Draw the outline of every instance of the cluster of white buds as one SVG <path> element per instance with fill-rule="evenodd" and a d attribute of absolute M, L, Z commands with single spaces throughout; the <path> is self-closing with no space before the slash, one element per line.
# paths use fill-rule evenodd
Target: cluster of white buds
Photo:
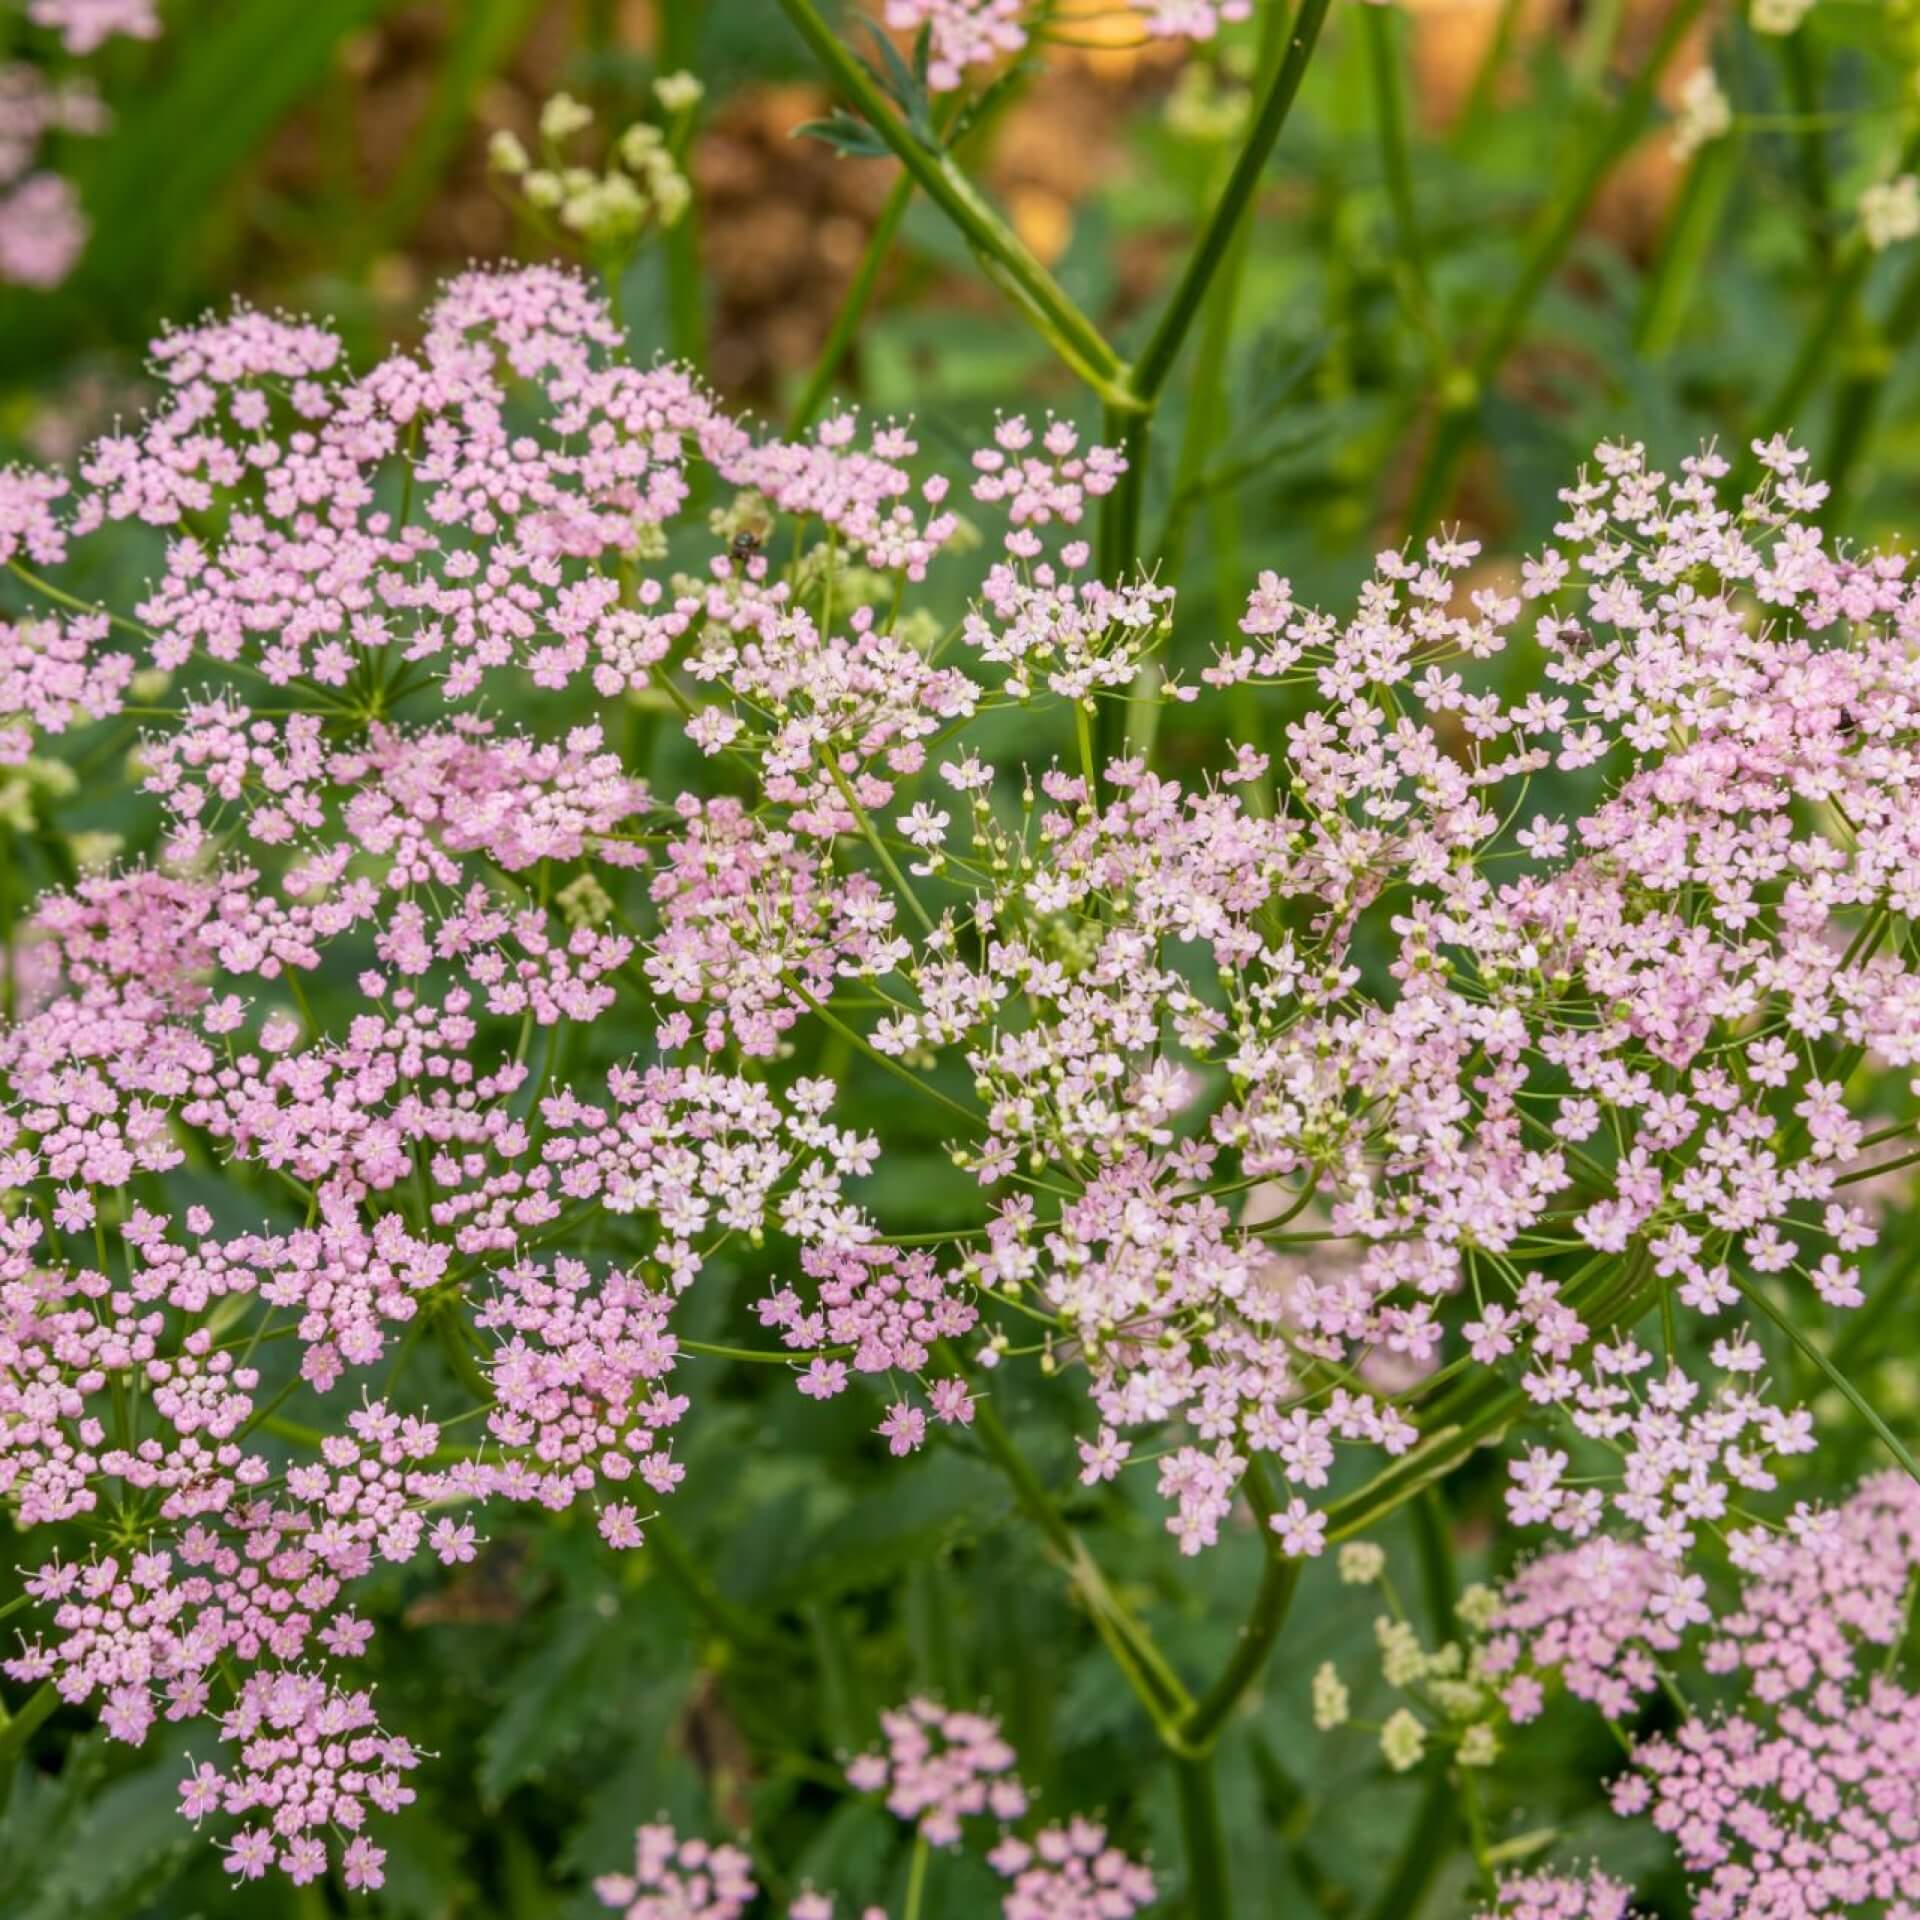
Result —
<path fill-rule="evenodd" d="M 691 204 L 691 188 L 681 165 L 686 136 L 704 89 L 690 73 L 661 76 L 653 89 L 668 122 L 665 126 L 642 120 L 630 126 L 613 143 L 605 166 L 598 169 L 569 160 L 567 148 L 594 125 L 593 109 L 564 92 L 545 102 L 539 118 L 539 165 L 518 136 L 509 130 L 496 131 L 489 145 L 489 162 L 494 173 L 517 183 L 519 201 L 540 225 L 553 225 L 599 259 L 629 250 L 650 228 L 664 230 L 677 224 Z"/>

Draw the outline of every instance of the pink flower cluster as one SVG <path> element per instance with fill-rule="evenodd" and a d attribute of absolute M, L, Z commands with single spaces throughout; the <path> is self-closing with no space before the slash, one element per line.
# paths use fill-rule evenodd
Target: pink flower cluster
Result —
<path fill-rule="evenodd" d="M 328 328 L 240 310 L 158 343 L 159 406 L 86 450 L 76 478 L 0 474 L 0 559 L 28 610 L 0 628 L 0 755 L 55 755 L 155 678 L 133 775 L 154 851 L 46 896 L 23 931 L 0 1076 L 0 1495 L 88 1545 L 29 1574 L 42 1614 L 8 1667 L 141 1738 L 154 1715 L 220 1718 L 257 1675 L 324 1674 L 366 1646 L 351 1587 L 378 1565 L 472 1557 L 487 1503 L 590 1507 L 607 1542 L 631 1548 L 683 1472 L 672 1451 L 692 1368 L 673 1313 L 721 1251 L 761 1263 L 757 1338 L 813 1399 L 884 1381 L 878 1443 L 903 1456 L 976 1420 L 981 1387 L 1025 1352 L 1085 1380 L 1089 1485 L 1150 1457 L 1182 1550 L 1216 1541 L 1259 1462 L 1281 1552 L 1318 1554 L 1340 1455 L 1410 1453 L 1437 1373 L 1524 1401 L 1510 1511 L 1575 1543 L 1576 1573 L 1535 1572 L 1512 1599 L 1510 1707 L 1548 1664 L 1612 1711 L 1704 1616 L 1700 1546 L 1722 1536 L 1756 1575 L 1774 1564 L 1779 1464 L 1813 1444 L 1810 1416 L 1774 1402 L 1743 1305 L 1853 1307 L 1920 1056 L 1920 970 L 1894 927 L 1916 907 L 1920 598 L 1898 557 L 1829 553 L 1799 453 L 1771 443 L 1744 498 L 1712 452 L 1659 475 L 1636 447 L 1609 447 L 1565 495 L 1555 546 L 1500 577 L 1462 540 L 1384 556 L 1345 620 L 1260 580 L 1232 645 L 1171 698 L 1254 684 L 1307 695 L 1298 719 L 1186 782 L 1095 751 L 1092 717 L 1176 632 L 1168 588 L 1094 573 L 1084 523 L 1125 465 L 1064 422 L 1003 418 L 959 482 L 1000 536 L 958 585 L 972 610 L 945 631 L 907 590 L 968 565 L 954 490 L 900 425 L 837 416 L 799 443 L 749 432 L 675 367 L 629 365 L 604 306 L 577 277 L 539 268 L 461 276 L 429 311 L 420 344 L 357 374 Z M 883 1144 L 833 1118 L 834 1086 L 788 1060 L 806 1025 L 926 1095 L 919 1116 L 984 1190 L 976 1222 L 930 1235 L 861 1204 Z M 670 714 L 712 786 L 661 792 L 632 770 L 626 728 Z M 94 609 L 83 590 L 128 525 L 156 539 L 153 576 L 128 609 Z M 1008 1874 L 1125 1890 L 1128 1876 L 1073 1828 Z M 997 770 L 983 723 L 1010 707 L 1061 725 L 1061 760 Z M 1546 684 L 1499 693 L 1489 662 L 1528 630 L 1549 658 Z M 1528 812 L 1536 775 L 1579 778 L 1592 799 L 1566 820 Z M 239 1210 L 183 1203 L 170 1176 L 213 1169 Z M 695 477 L 733 496 L 711 521 L 688 511 Z M 1690 1345 L 1638 1336 L 1663 1298 Z"/>
<path fill-rule="evenodd" d="M 1001 1823 L 1001 1836 L 984 1858 L 1007 1884 L 1001 1905 L 1002 1920 L 1128 1920 L 1152 1903 L 1157 1893 L 1151 1871 L 1111 1844 L 1102 1826 L 1079 1817 L 1020 1838 L 1010 1828 L 1028 1812 L 1029 1793 L 1014 1774 L 1015 1756 L 993 1718 L 919 1699 L 881 1715 L 884 1744 L 848 1765 L 847 1781 L 859 1793 L 884 1793 L 887 1809 L 912 1826 L 922 1844 L 944 1849 L 960 1845 L 966 1821 L 985 1817 Z M 627 1920 L 740 1920 L 758 1893 L 746 1855 L 734 1848 L 681 1839 L 669 1826 L 654 1824 L 637 1829 L 635 1871 L 596 1879 L 595 1890 L 604 1905 L 622 1912 Z M 787 1920 L 835 1920 L 833 1896 L 809 1889 L 790 1903 Z M 887 1920 L 882 1908 L 867 1907 L 860 1920 Z"/>
<path fill-rule="evenodd" d="M 1653 1693 L 1669 1658 L 1688 1644 L 1701 1670 L 1736 1684 L 1735 1696 L 1633 1746 L 1634 1769 L 1612 1787 L 1616 1812 L 1647 1817 L 1673 1841 L 1696 1886 L 1693 1911 L 1704 1920 L 1789 1920 L 1882 1904 L 1895 1913 L 1920 1885 L 1920 1699 L 1891 1676 L 1890 1655 L 1904 1641 L 1920 1554 L 1920 1486 L 1891 1472 L 1868 1482 L 1836 1511 L 1803 1517 L 1792 1539 L 1755 1544 L 1748 1576 L 1732 1607 L 1709 1608 L 1701 1579 L 1676 1597 L 1671 1576 L 1644 1550 L 1585 1547 L 1536 1562 L 1510 1590 L 1480 1663 L 1488 1677 L 1511 1673 L 1503 1695 L 1518 1720 L 1538 1712 L 1542 1681 L 1557 1677 L 1616 1721 Z"/>
<path fill-rule="evenodd" d="M 1496 1901 L 1476 1914 L 1476 1920 L 1631 1920 L 1630 1893 L 1625 1886 L 1597 1870 L 1579 1878 L 1545 1874 L 1520 1875 L 1501 1883 Z"/>
<path fill-rule="evenodd" d="M 1021 51 L 1027 44 L 1037 16 L 1044 12 L 1031 0 L 886 0 L 882 16 L 888 26 L 903 31 L 927 31 L 930 38 L 929 84 L 936 91 L 949 91 L 961 85 L 966 68 L 991 63 Z M 1126 14 L 1130 26 L 1147 38 L 1211 39 L 1223 23 L 1248 19 L 1253 11 L 1253 0 L 1129 0 L 1105 12 Z"/>

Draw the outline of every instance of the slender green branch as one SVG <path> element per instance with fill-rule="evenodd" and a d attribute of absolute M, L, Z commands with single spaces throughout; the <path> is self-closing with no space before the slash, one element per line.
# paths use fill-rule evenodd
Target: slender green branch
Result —
<path fill-rule="evenodd" d="M 1330 7 L 1330 0 L 1301 0 L 1288 40 L 1285 56 L 1260 102 L 1252 128 L 1216 206 L 1160 318 L 1135 363 L 1130 384 L 1134 398 L 1150 405 L 1158 396 L 1174 364 L 1290 114 Z"/>
<path fill-rule="evenodd" d="M 1813 1344 L 1785 1313 L 1778 1309 L 1759 1286 L 1734 1272 L 1732 1279 L 1743 1295 L 1784 1333 L 1790 1342 L 1843 1395 L 1867 1423 L 1886 1450 L 1911 1478 L 1920 1483 L 1920 1465 L 1850 1378 L 1832 1359 Z"/>
<path fill-rule="evenodd" d="M 790 989 L 828 1028 L 837 1033 L 870 1060 L 920 1094 L 944 1107 L 966 1122 L 975 1131 L 983 1130 L 985 1123 L 981 1116 L 922 1079 L 900 1063 L 877 1049 L 855 1029 L 840 1020 L 790 972 L 783 972 L 781 977 Z"/>
<path fill-rule="evenodd" d="M 1416 1920 L 1448 1855 L 1458 1824 L 1458 1799 L 1443 1759 L 1430 1760 L 1428 1782 L 1417 1814 L 1396 1859 L 1391 1876 L 1368 1911 L 1367 1920 Z"/>
<path fill-rule="evenodd" d="M 899 893 L 905 900 L 925 931 L 933 933 L 936 923 L 923 905 L 894 858 L 830 751 L 824 756 L 823 763 L 865 838 Z"/>
<path fill-rule="evenodd" d="M 928 143 L 902 119 L 880 85 L 830 29 L 812 0 L 778 0 L 785 14 L 838 88 L 854 104 L 927 195 L 963 234 L 990 278 L 1019 305 L 1040 334 L 1078 375 L 1115 405 L 1130 406 L 1124 363 L 1090 319 L 1083 313 L 944 150 Z"/>
<path fill-rule="evenodd" d="M 792 407 L 788 421 L 788 436 L 796 440 L 811 426 L 825 402 L 866 315 L 888 255 L 906 215 L 915 187 L 915 175 L 903 169 L 893 184 L 869 234 L 868 241 L 805 385 Z"/>
<path fill-rule="evenodd" d="M 850 1357 L 859 1349 L 852 1345 L 813 1349 L 801 1352 L 746 1348 L 710 1343 L 676 1336 L 675 1345 L 680 1351 L 704 1357 L 743 1363 L 787 1366 L 819 1359 L 834 1359 Z"/>

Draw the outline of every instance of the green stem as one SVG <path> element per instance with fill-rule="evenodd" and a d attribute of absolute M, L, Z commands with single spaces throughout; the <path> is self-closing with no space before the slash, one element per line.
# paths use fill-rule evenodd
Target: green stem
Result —
<path fill-rule="evenodd" d="M 12 1784 L 14 1766 L 32 1735 L 54 1711 L 60 1702 L 53 1681 L 44 1681 L 18 1710 L 10 1713 L 0 1704 L 0 1807 L 4 1805 Z"/>
<path fill-rule="evenodd" d="M 1407 1453 L 1388 1463 L 1367 1484 L 1328 1508 L 1328 1542 L 1335 1543 L 1361 1535 L 1406 1502 L 1417 1497 L 1501 1429 L 1527 1413 L 1532 1403 L 1522 1388 L 1506 1384 L 1498 1374 L 1488 1371 L 1470 1376 L 1438 1397 L 1426 1413 L 1424 1437 Z M 1565 1288 L 1564 1302 L 1583 1319 L 1593 1337 L 1632 1322 L 1650 1304 L 1655 1286 L 1638 1262 L 1615 1263 L 1611 1272 L 1597 1265 Z"/>
<path fill-rule="evenodd" d="M 1451 1636 L 1458 1589 L 1448 1512 L 1437 1485 L 1426 1487 L 1413 1511 L 1416 1550 L 1420 1565 L 1429 1621 L 1438 1645 Z"/>
<path fill-rule="evenodd" d="M 1663 234 L 1658 257 L 1646 283 L 1634 333 L 1635 351 L 1648 360 L 1664 359 L 1677 344 L 1710 253 L 1734 182 L 1739 176 L 1745 143 L 1731 132 L 1703 146 L 1692 157 Z"/>
<path fill-rule="evenodd" d="M 1393 1873 L 1368 1911 L 1367 1920 L 1415 1920 L 1449 1854 L 1456 1825 L 1456 1796 L 1444 1761 L 1432 1761 L 1428 1783 L 1417 1814 L 1394 1865 Z"/>
<path fill-rule="evenodd" d="M 846 1358 L 858 1350 L 852 1345 L 807 1350 L 803 1352 L 786 1352 L 736 1347 L 677 1337 L 674 1344 L 680 1351 L 704 1357 L 737 1362 L 787 1366 L 817 1359 Z"/>
<path fill-rule="evenodd" d="M 1420 227 L 1410 159 L 1401 52 L 1396 36 L 1401 26 L 1396 10 L 1370 5 L 1361 19 L 1367 46 L 1383 175 L 1396 231 L 1399 266 L 1406 285 L 1410 317 L 1426 341 L 1430 358 L 1437 367 L 1445 358 L 1445 345 L 1438 325 Z"/>
<path fill-rule="evenodd" d="M 1449 501 L 1457 470 L 1479 427 L 1479 407 L 1522 337 L 1537 302 L 1578 233 L 1588 209 L 1603 182 L 1640 133 L 1650 113 L 1658 80 L 1704 7 L 1705 0 L 1676 0 L 1638 72 L 1594 133 L 1573 172 L 1537 218 L 1519 275 L 1497 312 L 1472 363 L 1470 392 L 1441 416 L 1411 498 L 1406 524 L 1415 536 L 1424 534 Z"/>
<path fill-rule="evenodd" d="M 823 763 L 855 819 L 857 825 L 899 893 L 903 897 L 926 932 L 933 933 L 936 924 L 919 899 L 879 834 L 871 818 L 856 796 L 830 751 Z"/>
<path fill-rule="evenodd" d="M 1232 1905 L 1226 1840 L 1219 1807 L 1213 1757 L 1208 1753 L 1175 1760 L 1175 1775 L 1187 1872 L 1186 1905 L 1188 1920 L 1230 1920 Z"/>
<path fill-rule="evenodd" d="M 1180 1735 L 1187 1748 L 1201 1752 L 1210 1749 L 1227 1719 L 1262 1671 L 1289 1610 L 1300 1576 L 1302 1562 L 1281 1552 L 1267 1523 L 1275 1509 L 1272 1493 L 1258 1460 L 1249 1462 L 1244 1483 L 1266 1550 L 1266 1565 L 1254 1604 L 1231 1659 L 1213 1684 L 1180 1724 Z"/>
<path fill-rule="evenodd" d="M 1158 396 L 1171 370 L 1289 116 L 1332 0 L 1300 0 L 1283 59 L 1261 102 L 1250 133 L 1217 204 L 1159 320 L 1135 363 L 1130 384 L 1134 397 L 1150 406 Z"/>
<path fill-rule="evenodd" d="M 799 439 L 818 416 L 865 317 L 887 257 L 905 217 L 914 189 L 915 177 L 904 169 L 894 182 L 870 232 L 868 241 L 804 388 L 792 408 L 788 422 L 788 438 Z"/>
<path fill-rule="evenodd" d="M 812 0 L 779 0 L 780 6 L 826 72 L 902 162 L 919 186 L 969 241 L 984 270 L 1021 309 L 1064 362 L 1106 398 L 1124 406 L 1129 404 L 1123 363 L 1108 342 L 944 150 L 903 121 L 883 89 L 833 33 Z"/>
<path fill-rule="evenodd" d="M 912 1854 L 903 1920 L 920 1920 L 931 1851 L 929 1843 L 923 1833 L 916 1833 Z"/>
<path fill-rule="evenodd" d="M 914 1089 L 917 1093 L 938 1103 L 966 1122 L 972 1130 L 981 1131 L 985 1124 L 980 1115 L 951 1098 L 875 1047 L 859 1032 L 841 1021 L 789 971 L 780 976 L 789 988 L 828 1028 L 837 1033 L 872 1062 Z"/>

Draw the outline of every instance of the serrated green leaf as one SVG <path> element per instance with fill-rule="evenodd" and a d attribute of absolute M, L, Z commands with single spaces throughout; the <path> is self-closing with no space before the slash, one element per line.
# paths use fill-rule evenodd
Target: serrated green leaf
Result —
<path fill-rule="evenodd" d="M 63 1773 L 36 1794 L 32 1815 L 37 1828 L 55 1837 L 16 1904 L 7 1905 L 8 1920 L 129 1920 L 146 1910 L 153 1894 L 190 1858 L 196 1844 L 192 1829 L 178 1814 L 178 1782 L 186 1766 L 179 1734 L 159 1742 L 136 1770 L 98 1784 L 116 1757 L 104 1735 L 92 1735 L 69 1752 Z"/>
<path fill-rule="evenodd" d="M 593 1712 L 605 1675 L 610 1623 L 598 1615 L 577 1611 L 544 1636 L 531 1655 L 517 1666 L 504 1684 L 506 1706 L 481 1738 L 481 1756 L 476 1782 L 484 1803 L 497 1807 L 515 1787 L 540 1774 L 554 1759 L 576 1743 Z"/>
<path fill-rule="evenodd" d="M 986 1464 L 954 1454 L 940 1454 L 900 1473 L 856 1502 L 852 1509 L 810 1541 L 798 1565 L 787 1571 L 776 1592 L 784 1604 L 821 1600 L 888 1583 L 920 1559 L 988 1524 L 1007 1508 L 1004 1485 Z"/>

